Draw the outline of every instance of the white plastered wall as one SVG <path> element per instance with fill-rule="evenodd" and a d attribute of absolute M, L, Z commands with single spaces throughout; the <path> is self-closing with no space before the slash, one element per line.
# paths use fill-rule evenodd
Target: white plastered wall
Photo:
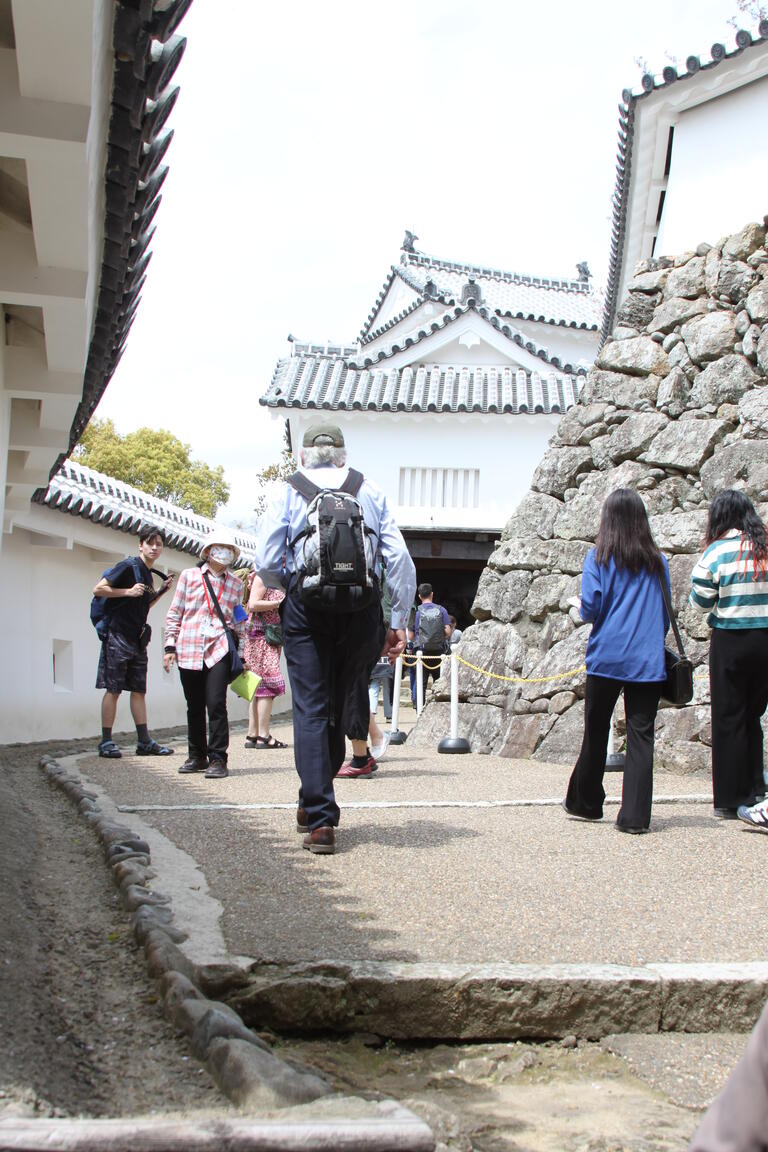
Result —
<path fill-rule="evenodd" d="M 94 687 L 100 646 L 88 615 L 93 587 L 105 569 L 138 549 L 137 537 L 49 509 L 33 505 L 23 518 L 18 518 L 0 553 L 0 587 L 3 591 L 0 622 L 3 638 L 3 659 L 0 663 L 0 743 L 96 736 L 100 733 L 100 703 L 103 693 Z M 186 725 L 186 708 L 177 673 L 165 674 L 162 669 L 163 625 L 171 594 L 167 594 L 149 613 L 154 635 L 150 643 L 147 699 L 150 729 Z M 195 557 L 166 548 L 158 565 L 159 570 L 178 572 L 195 564 Z M 124 747 L 129 750 L 134 736 L 127 695 L 119 701 L 115 732 L 132 732 Z M 227 694 L 230 721 L 247 719 L 247 705 L 232 693 Z M 275 702 L 275 714 L 290 708 L 290 691 Z"/>

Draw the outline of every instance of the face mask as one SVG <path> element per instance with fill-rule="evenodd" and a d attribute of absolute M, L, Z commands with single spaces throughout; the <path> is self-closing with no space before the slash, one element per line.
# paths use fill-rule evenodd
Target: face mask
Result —
<path fill-rule="evenodd" d="M 226 566 L 230 565 L 234 559 L 234 551 L 230 548 L 222 546 L 212 546 L 209 555 L 211 559 L 220 564 Z"/>

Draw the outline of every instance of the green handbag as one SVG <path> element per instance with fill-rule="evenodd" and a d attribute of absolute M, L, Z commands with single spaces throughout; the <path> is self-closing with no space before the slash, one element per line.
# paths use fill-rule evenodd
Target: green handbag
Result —
<path fill-rule="evenodd" d="M 265 639 L 268 645 L 278 648 L 282 646 L 283 642 L 283 633 L 281 624 L 277 624 L 265 623 L 264 630 Z"/>

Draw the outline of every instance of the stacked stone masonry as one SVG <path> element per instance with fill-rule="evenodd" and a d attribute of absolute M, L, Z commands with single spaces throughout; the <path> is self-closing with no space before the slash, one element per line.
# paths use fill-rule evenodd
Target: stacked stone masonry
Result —
<path fill-rule="evenodd" d="M 669 560 L 673 599 L 687 651 L 695 665 L 695 699 L 684 709 L 662 706 L 657 723 L 656 763 L 683 772 L 708 768 L 710 761 L 708 655 L 709 626 L 687 603 L 691 571 L 700 553 L 710 500 L 724 487 L 742 489 L 768 519 L 768 256 L 765 219 L 712 246 L 704 242 L 693 252 L 639 263 L 617 316 L 617 326 L 600 351 L 578 402 L 564 417 L 533 477 L 530 491 L 511 516 L 480 580 L 472 612 L 477 622 L 465 631 L 458 652 L 464 660 L 501 677 L 544 678 L 582 666 L 590 630 L 567 601 L 578 594 L 583 560 L 596 539 L 603 499 L 618 486 L 636 489 L 646 503 L 654 538 Z M 554 762 L 573 763 L 582 739 L 585 674 L 523 685 L 492 678 L 459 664 L 460 728 L 475 751 Z M 432 745 L 449 730 L 446 675 L 409 740 Z M 619 704 L 618 731 L 623 732 Z"/>

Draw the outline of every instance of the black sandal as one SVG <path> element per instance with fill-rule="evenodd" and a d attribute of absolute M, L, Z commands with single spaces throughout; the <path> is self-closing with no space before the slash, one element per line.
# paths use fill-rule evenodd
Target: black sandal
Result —
<path fill-rule="evenodd" d="M 256 738 L 261 746 L 271 749 L 285 749 L 288 745 L 280 741 L 270 734 L 269 738 L 260 736 Z"/>

